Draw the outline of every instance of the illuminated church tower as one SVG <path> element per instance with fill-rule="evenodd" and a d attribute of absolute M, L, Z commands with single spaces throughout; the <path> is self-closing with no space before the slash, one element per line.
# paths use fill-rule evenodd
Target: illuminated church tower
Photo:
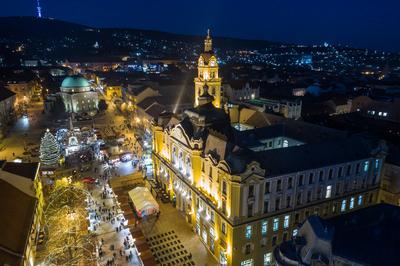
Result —
<path fill-rule="evenodd" d="M 204 42 L 204 52 L 200 56 L 198 60 L 198 76 L 194 79 L 195 87 L 195 106 L 199 106 L 199 98 L 204 92 L 204 88 L 208 88 L 208 92 L 214 99 L 212 103 L 216 108 L 221 108 L 221 79 L 218 73 L 218 66 L 217 59 L 215 55 L 212 50 L 212 40 L 210 36 L 210 31 L 208 30 L 206 38 Z"/>

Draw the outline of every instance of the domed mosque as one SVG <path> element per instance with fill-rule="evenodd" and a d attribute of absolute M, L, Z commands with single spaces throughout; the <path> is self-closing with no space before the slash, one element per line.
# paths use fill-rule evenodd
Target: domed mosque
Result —
<path fill-rule="evenodd" d="M 63 81 L 60 88 L 61 92 L 61 96 L 65 106 L 66 112 L 70 113 L 74 113 L 84 115 L 90 115 L 92 116 L 96 114 L 98 109 L 98 94 L 91 86 L 88 80 L 81 76 L 75 75 L 66 77 Z"/>

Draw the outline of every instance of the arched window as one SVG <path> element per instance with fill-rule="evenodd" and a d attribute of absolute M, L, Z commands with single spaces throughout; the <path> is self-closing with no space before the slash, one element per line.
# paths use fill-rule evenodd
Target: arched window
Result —
<path fill-rule="evenodd" d="M 172 163 L 177 163 L 177 154 L 176 149 L 177 148 L 173 147 L 172 159 Z"/>
<path fill-rule="evenodd" d="M 187 156 L 186 159 L 185 166 L 186 170 L 185 173 L 186 171 L 186 176 L 190 178 L 191 176 L 191 169 L 192 171 L 191 161 L 189 156 Z"/>
<path fill-rule="evenodd" d="M 179 153 L 178 163 L 179 169 L 183 169 L 183 154 L 181 150 Z"/>

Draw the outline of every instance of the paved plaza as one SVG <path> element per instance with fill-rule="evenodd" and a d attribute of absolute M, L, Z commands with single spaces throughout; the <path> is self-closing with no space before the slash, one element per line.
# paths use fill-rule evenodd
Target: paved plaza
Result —
<path fill-rule="evenodd" d="M 97 235 L 98 245 L 99 265 L 143 265 L 139 257 L 138 251 L 135 247 L 133 238 L 128 228 L 126 226 L 125 219 L 116 202 L 115 194 L 111 190 L 108 185 L 95 187 L 91 192 L 93 200 L 89 205 L 90 217 L 91 224 L 90 227 Z"/>
<path fill-rule="evenodd" d="M 214 266 L 218 265 L 217 260 L 207 250 L 203 243 L 201 242 L 200 237 L 196 235 L 191 226 L 186 221 L 184 214 L 177 209 L 173 207 L 171 203 L 162 203 L 159 199 L 160 213 L 161 211 L 159 218 L 153 217 L 141 221 L 141 228 L 146 237 L 156 259 L 158 259 L 160 265 L 185 265 Z M 163 254 L 163 251 L 172 254 Z"/>

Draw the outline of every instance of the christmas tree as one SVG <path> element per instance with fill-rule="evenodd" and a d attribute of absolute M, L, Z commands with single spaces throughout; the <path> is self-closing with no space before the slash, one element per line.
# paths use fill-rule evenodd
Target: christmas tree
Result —
<path fill-rule="evenodd" d="M 41 140 L 40 149 L 40 160 L 43 165 L 43 166 L 52 167 L 57 167 L 60 156 L 60 148 L 58 143 L 55 137 L 50 133 L 49 129 L 47 129 L 44 135 Z"/>

